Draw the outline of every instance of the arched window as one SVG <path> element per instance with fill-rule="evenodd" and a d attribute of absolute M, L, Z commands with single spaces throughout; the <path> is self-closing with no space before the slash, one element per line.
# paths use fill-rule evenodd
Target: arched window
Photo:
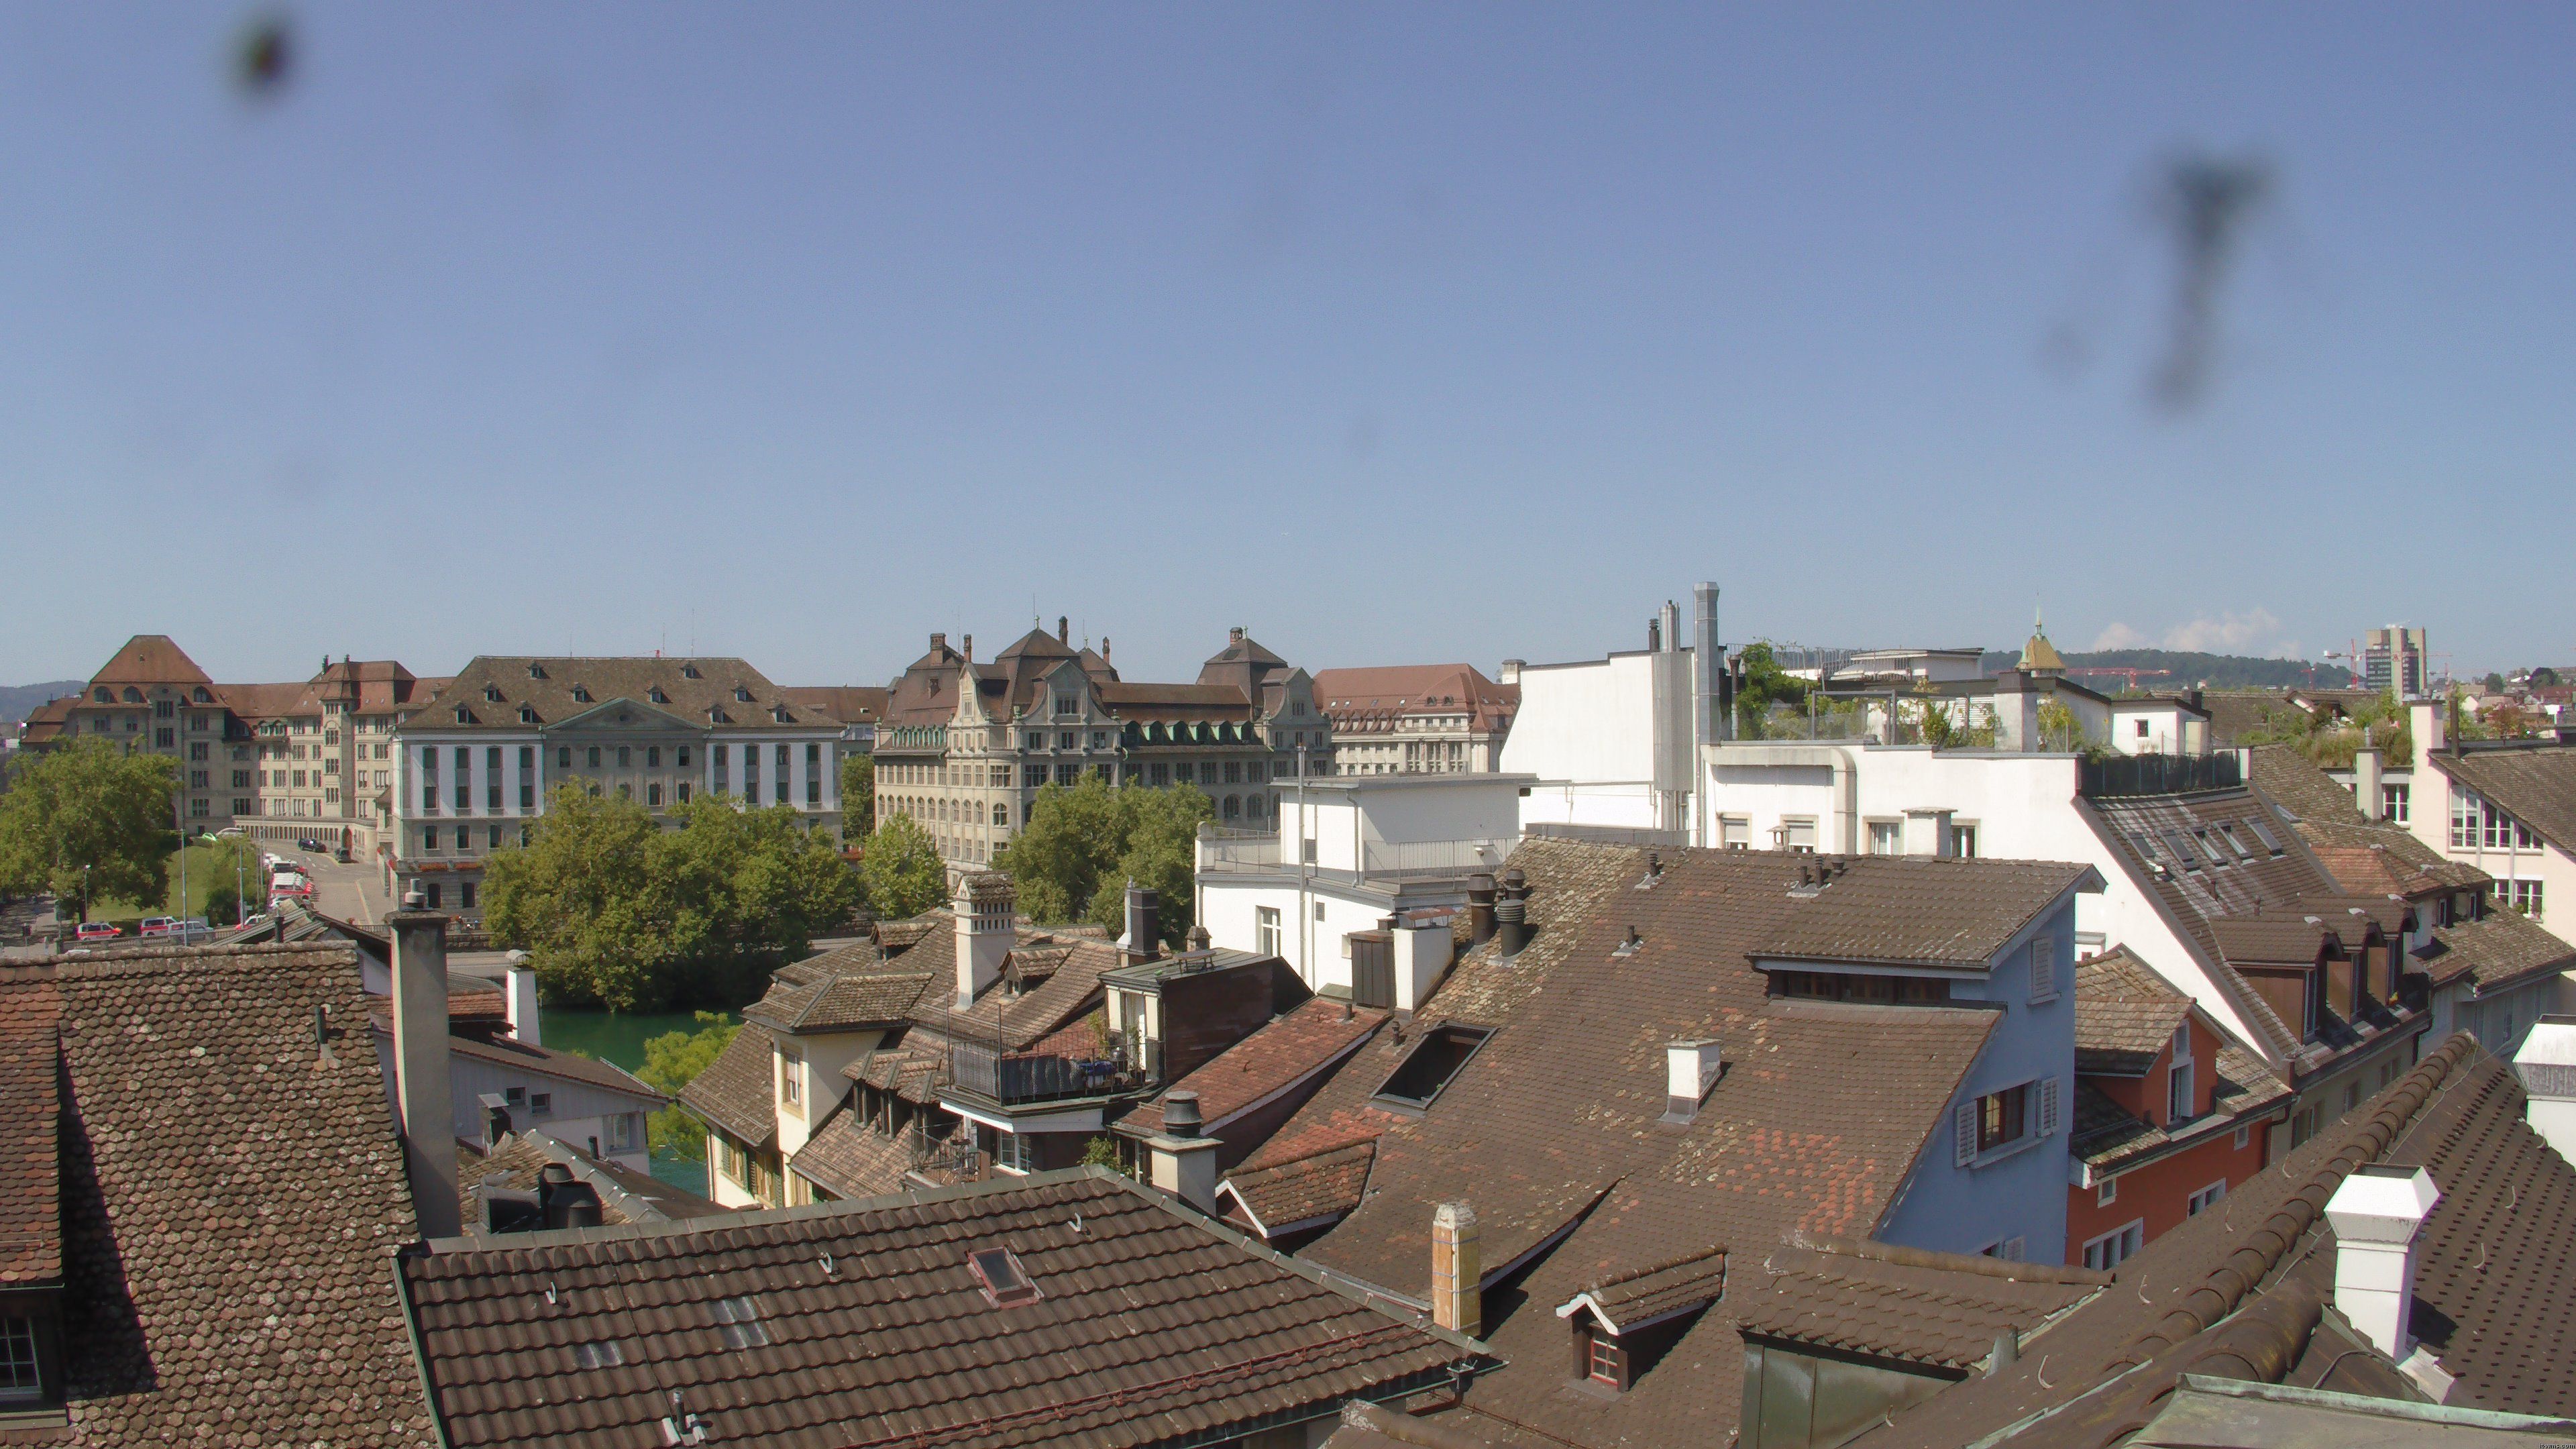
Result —
<path fill-rule="evenodd" d="M 1228 795 L 1223 802 L 1223 817 L 1230 820 L 1240 818 L 1241 814 L 1241 796 Z"/>

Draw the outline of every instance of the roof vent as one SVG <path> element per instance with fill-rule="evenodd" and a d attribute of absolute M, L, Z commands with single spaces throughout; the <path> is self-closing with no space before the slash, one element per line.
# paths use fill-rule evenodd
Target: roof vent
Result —
<path fill-rule="evenodd" d="M 1634 889 L 1643 890 L 1650 889 L 1659 884 L 1663 876 L 1663 865 L 1659 853 L 1649 851 L 1646 861 L 1646 874 L 1637 883 Z"/>
<path fill-rule="evenodd" d="M 1198 1095 L 1195 1091 L 1179 1090 L 1168 1093 L 1165 1098 L 1161 1116 L 1163 1130 L 1166 1135 L 1178 1138 L 1195 1137 L 1201 1129 L 1202 1119 Z"/>
<path fill-rule="evenodd" d="M 990 1303 L 996 1307 L 1021 1305 L 1037 1301 L 1043 1296 L 1012 1250 L 1004 1247 L 973 1252 L 968 1255 L 968 1263 Z"/>
<path fill-rule="evenodd" d="M 1694 1121 L 1701 1104 L 1722 1073 L 1720 1042 L 1711 1038 L 1673 1041 L 1666 1046 L 1668 1071 L 1667 1108 L 1661 1120 L 1667 1123 L 1681 1124 Z"/>
<path fill-rule="evenodd" d="M 1613 956 L 1622 958 L 1632 956 L 1643 946 L 1643 940 L 1637 929 L 1633 925 L 1628 928 L 1624 939 L 1613 950 Z"/>

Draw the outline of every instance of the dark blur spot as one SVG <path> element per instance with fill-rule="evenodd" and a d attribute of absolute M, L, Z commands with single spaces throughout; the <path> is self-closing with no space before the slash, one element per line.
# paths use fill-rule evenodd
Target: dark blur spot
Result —
<path fill-rule="evenodd" d="M 233 80 L 242 93 L 259 99 L 277 95 L 290 79 L 294 56 L 291 27 L 283 15 L 268 15 L 253 19 L 240 31 L 233 58 Z"/>
<path fill-rule="evenodd" d="M 2196 404 L 2207 390 L 2216 346 L 2221 294 L 2248 227 L 2272 192 L 2272 170 L 2261 157 L 2226 158 L 2187 154 L 2169 163 L 2157 180 L 2156 215 L 2171 239 L 2175 260 L 2175 290 L 2167 355 L 2151 383 L 2155 399 L 2169 410 L 2182 411 Z"/>

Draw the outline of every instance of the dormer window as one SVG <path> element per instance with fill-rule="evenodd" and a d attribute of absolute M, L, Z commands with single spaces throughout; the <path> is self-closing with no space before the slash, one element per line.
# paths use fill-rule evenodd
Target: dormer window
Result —
<path fill-rule="evenodd" d="M 470 709 L 464 706 L 458 706 L 454 712 L 455 722 L 460 725 L 473 723 L 473 719 Z"/>
<path fill-rule="evenodd" d="M 496 703 L 503 702 L 503 695 L 495 685 L 487 685 L 483 692 L 486 701 Z"/>
<path fill-rule="evenodd" d="M 793 722 L 788 707 L 782 703 L 772 707 L 773 718 L 776 722 L 784 724 Z"/>
<path fill-rule="evenodd" d="M 193 691 L 191 696 L 194 702 L 200 704 L 208 704 L 212 702 L 212 698 L 208 690 L 202 687 L 197 687 Z"/>
<path fill-rule="evenodd" d="M 660 704 L 669 704 L 669 697 L 658 684 L 648 687 L 648 700 L 653 703 Z"/>
<path fill-rule="evenodd" d="M 725 711 L 719 706 L 711 706 L 708 711 L 711 723 L 719 725 L 731 724 L 731 720 Z"/>
<path fill-rule="evenodd" d="M 681 668 L 681 673 L 684 678 L 693 680 L 701 678 L 700 672 L 693 663 L 682 663 Z"/>
<path fill-rule="evenodd" d="M 523 704 L 518 711 L 519 721 L 524 724 L 539 724 L 539 717 L 532 707 Z"/>
<path fill-rule="evenodd" d="M 528 666 L 528 676 L 532 679 L 542 680 L 548 677 L 547 673 L 541 663 L 531 661 Z"/>
<path fill-rule="evenodd" d="M 583 684 L 575 683 L 570 691 L 574 702 L 587 703 L 593 702 L 592 696 Z"/>
<path fill-rule="evenodd" d="M 737 702 L 750 703 L 753 697 L 747 686 L 737 685 L 733 691 L 733 696 Z"/>
<path fill-rule="evenodd" d="M 139 704 L 143 702 L 143 697 L 137 689 L 130 686 L 122 690 L 122 697 L 124 702 L 132 704 Z"/>
<path fill-rule="evenodd" d="M 95 703 L 108 704 L 113 702 L 112 692 L 106 687 L 97 687 L 94 692 Z"/>

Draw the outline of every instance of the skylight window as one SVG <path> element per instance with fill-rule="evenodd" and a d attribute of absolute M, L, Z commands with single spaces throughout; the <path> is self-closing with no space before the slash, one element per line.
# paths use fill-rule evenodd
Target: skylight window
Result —
<path fill-rule="evenodd" d="M 2280 841 L 2264 823 L 2258 819 L 2248 819 L 2246 823 L 2249 829 L 2258 837 L 2273 856 L 2278 856 L 2284 854 L 2284 849 Z"/>
<path fill-rule="evenodd" d="M 769 1341 L 759 1319 L 753 1300 L 747 1296 L 715 1299 L 714 1312 L 724 1342 L 728 1348 L 743 1349 L 766 1345 Z"/>
<path fill-rule="evenodd" d="M 2209 833 L 2205 828 L 2194 832 L 2194 841 L 2208 857 L 2214 866 L 2223 867 L 2232 863 L 2226 852 L 2222 851 L 2212 840 Z"/>
<path fill-rule="evenodd" d="M 2165 831 L 2165 838 L 2174 859 L 2190 872 L 2201 869 L 2201 861 L 2179 830 Z"/>
<path fill-rule="evenodd" d="M 1396 1106 L 1426 1109 L 1456 1076 L 1492 1034 L 1491 1029 L 1450 1024 L 1425 1033 L 1376 1093 L 1379 1099 Z"/>
<path fill-rule="evenodd" d="M 625 1362 L 619 1344 L 614 1340 L 598 1342 L 585 1342 L 575 1346 L 575 1357 L 578 1366 L 585 1369 L 596 1369 L 619 1366 Z"/>
<path fill-rule="evenodd" d="M 2237 832 L 2237 827 L 2232 823 L 2222 823 L 2218 828 L 2219 833 L 2225 842 L 2240 858 L 2249 860 L 2253 858 L 2253 852 L 2246 847 Z"/>
<path fill-rule="evenodd" d="M 1015 1306 L 1037 1301 L 1042 1295 L 1012 1251 L 1008 1247 L 971 1252 L 968 1258 L 970 1268 L 977 1278 L 989 1302 L 996 1306 Z"/>

